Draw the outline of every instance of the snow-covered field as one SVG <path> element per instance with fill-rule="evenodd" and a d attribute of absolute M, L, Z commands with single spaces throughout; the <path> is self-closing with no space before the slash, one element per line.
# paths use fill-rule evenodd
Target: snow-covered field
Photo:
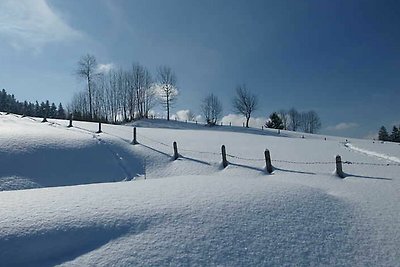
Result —
<path fill-rule="evenodd" d="M 102 125 L 103 133 L 96 134 L 98 124 L 74 121 L 74 128 L 67 128 L 68 121 L 57 120 L 41 123 L 42 119 L 0 114 L 0 242 L 0 266 L 51 266 L 55 265 L 76 266 L 184 266 L 306 266 L 313 265 L 380 266 L 400 266 L 400 145 L 353 139 L 308 135 L 283 131 L 248 129 L 226 126 L 210 128 L 192 123 L 170 122 L 152 120 L 136 122 L 139 145 L 132 145 L 132 126 Z M 334 159 L 337 154 L 352 164 L 344 164 L 345 180 L 334 175 Z M 267 147 L 270 151 L 275 170 L 271 175 L 265 172 L 264 151 Z M 223 143 L 227 149 L 229 165 L 225 170 L 221 166 L 220 148 Z M 177 141 L 180 159 L 172 161 L 172 141 Z"/>

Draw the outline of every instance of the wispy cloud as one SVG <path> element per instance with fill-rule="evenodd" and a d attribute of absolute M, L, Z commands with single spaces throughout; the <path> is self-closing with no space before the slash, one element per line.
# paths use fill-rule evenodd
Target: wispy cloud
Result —
<path fill-rule="evenodd" d="M 56 42 L 63 42 L 77 39 L 83 36 L 80 32 L 72 28 L 67 24 L 51 9 L 46 0 L 17 0 L 0 0 L 0 36 L 16 49 L 33 49 L 36 51 L 40 51 L 45 44 Z"/>
<path fill-rule="evenodd" d="M 97 72 L 102 73 L 107 73 L 111 70 L 115 68 L 115 65 L 112 63 L 109 63 L 105 64 L 98 64 L 97 68 Z"/>
<path fill-rule="evenodd" d="M 353 128 L 357 128 L 359 125 L 357 123 L 349 122 L 342 122 L 338 124 L 333 126 L 329 126 L 325 129 L 332 131 L 341 131 Z"/>

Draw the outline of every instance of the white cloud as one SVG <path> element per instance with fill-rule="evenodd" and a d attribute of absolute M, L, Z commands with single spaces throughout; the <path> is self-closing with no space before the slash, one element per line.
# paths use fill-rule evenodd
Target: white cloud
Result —
<path fill-rule="evenodd" d="M 221 121 L 222 121 L 224 125 L 229 125 L 231 122 L 232 126 L 243 126 L 243 122 L 244 124 L 246 121 L 245 117 L 241 115 L 234 114 L 231 114 L 224 116 Z M 262 117 L 257 117 L 255 118 L 250 118 L 249 125 L 250 127 L 259 128 L 265 124 L 266 120 L 266 118 Z"/>
<path fill-rule="evenodd" d="M 97 72 L 102 73 L 107 73 L 111 70 L 115 68 L 115 65 L 112 63 L 109 63 L 105 64 L 98 64 L 97 68 Z"/>
<path fill-rule="evenodd" d="M 187 109 L 188 110 L 180 110 L 175 113 L 176 114 L 171 115 L 171 119 L 173 120 L 186 121 L 192 121 L 196 120 L 196 117 L 192 111 Z"/>
<path fill-rule="evenodd" d="M 82 37 L 82 35 L 79 31 L 75 30 L 68 25 L 53 11 L 45 0 L 17 0 L 0 0 L 0 35 L 11 45 L 17 49 L 33 49 L 36 51 L 40 51 L 43 46 L 49 43 L 56 42 L 63 42 L 76 39 Z"/>
<path fill-rule="evenodd" d="M 358 127 L 359 125 L 356 123 L 348 122 L 350 123 L 344 122 L 343 122 L 333 126 L 329 126 L 325 129 L 332 131 L 340 131 L 349 129 Z"/>
<path fill-rule="evenodd" d="M 155 83 L 153 84 L 153 88 L 155 91 L 157 96 L 161 99 L 163 99 L 163 97 L 165 94 L 161 84 Z M 170 93 L 170 97 L 176 97 L 179 93 L 179 92 L 177 88 L 173 86 L 171 89 Z"/>

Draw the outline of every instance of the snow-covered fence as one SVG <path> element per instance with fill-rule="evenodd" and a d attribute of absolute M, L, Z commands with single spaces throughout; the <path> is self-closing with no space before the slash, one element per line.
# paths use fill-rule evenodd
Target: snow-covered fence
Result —
<path fill-rule="evenodd" d="M 258 162 L 265 161 L 265 166 L 264 170 L 269 174 L 274 171 L 274 167 L 272 163 L 281 163 L 301 165 L 330 165 L 335 166 L 335 173 L 338 177 L 343 178 L 347 177 L 343 170 L 342 164 L 346 164 L 380 166 L 396 166 L 400 167 L 400 163 L 368 163 L 358 162 L 342 161 L 340 155 L 336 156 L 335 161 L 294 161 L 278 159 L 272 159 L 269 149 L 264 150 L 264 158 L 253 158 L 243 157 L 226 153 L 226 146 L 222 144 L 220 153 L 205 151 L 200 151 L 188 149 L 180 148 L 180 150 L 185 152 L 203 154 L 207 154 L 217 156 L 217 155 L 222 157 L 222 165 L 225 169 L 229 164 L 228 157 L 234 159 L 245 161 L 249 161 Z M 143 135 L 136 134 L 136 127 L 134 127 L 134 140 L 132 143 L 136 142 L 137 145 L 136 135 L 151 142 L 170 148 L 170 145 Z M 177 142 L 173 142 L 173 154 L 172 156 L 173 160 L 179 159 L 180 155 L 178 152 Z"/>
<path fill-rule="evenodd" d="M 69 116 L 69 125 L 66 127 L 70 128 L 73 127 L 72 122 L 72 112 Z"/>
<path fill-rule="evenodd" d="M 268 149 L 265 149 L 264 154 L 266 166 L 266 170 L 268 173 L 272 173 L 273 172 L 273 168 L 272 166 L 270 153 Z"/>
<path fill-rule="evenodd" d="M 221 147 L 222 163 L 222 164 L 225 169 L 228 165 L 228 163 L 226 155 L 226 150 L 225 145 L 222 145 Z"/>
<path fill-rule="evenodd" d="M 137 139 L 137 132 L 136 127 L 133 127 L 133 139 L 131 143 L 131 144 L 135 145 L 138 144 Z"/>
<path fill-rule="evenodd" d="M 174 141 L 173 144 L 173 152 L 174 152 L 173 156 L 173 160 L 174 160 L 178 159 L 179 155 L 178 153 L 177 142 Z"/>
<path fill-rule="evenodd" d="M 341 156 L 339 155 L 337 155 L 335 159 L 336 163 L 336 174 L 341 178 L 345 178 L 345 176 L 342 169 L 342 165 Z"/>
<path fill-rule="evenodd" d="M 101 122 L 99 122 L 98 125 L 98 131 L 95 133 L 102 133 L 101 124 Z"/>

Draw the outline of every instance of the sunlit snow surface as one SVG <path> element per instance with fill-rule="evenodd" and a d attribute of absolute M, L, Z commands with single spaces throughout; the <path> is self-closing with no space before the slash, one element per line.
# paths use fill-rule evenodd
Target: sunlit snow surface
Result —
<path fill-rule="evenodd" d="M 192 123 L 153 121 L 136 122 L 139 145 L 132 146 L 132 126 L 102 125 L 103 133 L 96 134 L 98 125 L 94 123 L 74 122 L 74 128 L 67 128 L 68 121 L 56 120 L 41 124 L 40 119 L 1 114 L 0 119 L 0 190 L 17 190 L 0 192 L 0 266 L 51 266 L 60 264 L 67 266 L 183 266 L 195 265 L 208 266 L 313 266 L 317 265 L 376 266 L 399 266 L 400 258 L 400 167 L 395 165 L 400 157 L 400 146 L 396 144 L 341 138 L 305 135 L 283 131 L 278 135 L 276 131 L 237 128 L 227 126 L 210 128 Z M 338 154 L 342 156 L 343 161 L 378 164 L 374 165 L 347 164 L 343 166 L 347 176 L 344 180 L 334 176 L 334 157 Z M 263 154 L 265 148 L 270 150 L 275 170 L 271 175 L 265 174 Z M 230 165 L 225 169 L 221 168 L 220 147 L 226 145 Z M 181 157 L 173 162 L 172 158 L 172 141 L 177 141 Z M 25 191 L 19 189 L 44 187 Z"/>

